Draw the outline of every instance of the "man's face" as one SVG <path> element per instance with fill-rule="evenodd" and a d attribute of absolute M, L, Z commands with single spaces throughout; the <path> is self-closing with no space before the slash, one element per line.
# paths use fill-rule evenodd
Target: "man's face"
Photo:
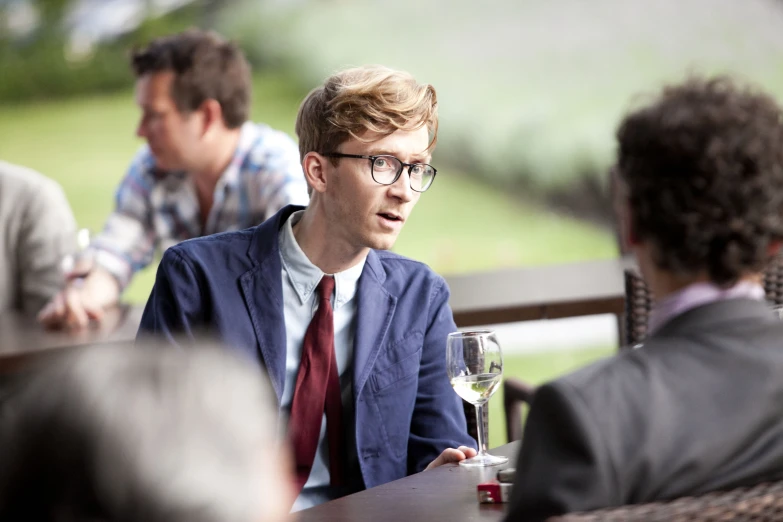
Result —
<path fill-rule="evenodd" d="M 421 194 L 411 189 L 408 167 L 403 167 L 403 172 L 393 185 L 382 185 L 375 182 L 371 174 L 371 164 L 369 159 L 340 158 L 338 166 L 334 167 L 329 164 L 327 169 L 328 179 L 326 190 L 322 197 L 329 222 L 340 239 L 357 248 L 391 249 Z M 411 131 L 397 130 L 393 134 L 365 144 L 353 138 L 339 145 L 337 153 L 361 155 L 391 155 L 406 163 L 429 163 L 430 155 L 427 149 L 429 138 L 427 127 Z M 373 135 L 363 135 L 365 140 Z"/>
<path fill-rule="evenodd" d="M 147 74 L 139 78 L 136 83 L 136 102 L 143 113 L 136 132 L 137 136 L 145 138 L 156 161 L 157 167 L 166 171 L 189 170 L 198 156 L 202 125 L 200 114 L 196 112 L 184 114 L 178 110 L 171 96 L 171 88 L 175 73 L 167 71 Z"/>

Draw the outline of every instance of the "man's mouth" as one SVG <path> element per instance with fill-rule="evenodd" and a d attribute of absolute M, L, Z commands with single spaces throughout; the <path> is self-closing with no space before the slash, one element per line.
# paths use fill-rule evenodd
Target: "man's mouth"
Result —
<path fill-rule="evenodd" d="M 400 215 L 392 213 L 382 212 L 377 214 L 388 221 L 396 222 L 400 222 L 400 223 L 404 221 L 402 217 Z"/>

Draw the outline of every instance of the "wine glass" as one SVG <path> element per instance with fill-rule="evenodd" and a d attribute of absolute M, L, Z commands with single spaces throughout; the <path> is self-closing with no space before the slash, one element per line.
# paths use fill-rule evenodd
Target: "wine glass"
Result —
<path fill-rule="evenodd" d="M 487 444 L 483 418 L 483 410 L 485 405 L 501 383 L 503 363 L 500 346 L 494 332 L 485 330 L 479 331 L 456 332 L 448 334 L 446 359 L 448 376 L 455 391 L 461 398 L 475 406 L 477 418 L 478 446 L 478 454 L 472 458 L 463 460 L 458 463 L 464 466 L 489 466 L 507 463 L 508 457 L 490 455 L 487 451 Z"/>
<path fill-rule="evenodd" d="M 94 266 L 94 260 L 93 251 L 89 248 L 91 243 L 91 231 L 86 228 L 82 228 L 77 231 L 75 239 L 75 247 L 72 253 L 68 254 L 62 259 L 61 268 L 67 282 L 68 281 L 81 280 L 88 276 Z"/>

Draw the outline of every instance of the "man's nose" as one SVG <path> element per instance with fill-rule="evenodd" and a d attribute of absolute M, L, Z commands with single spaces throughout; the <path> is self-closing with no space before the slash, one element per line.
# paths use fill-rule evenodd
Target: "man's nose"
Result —
<path fill-rule="evenodd" d="M 389 185 L 389 194 L 405 202 L 411 201 L 413 198 L 413 191 L 410 185 L 410 179 L 407 168 L 403 168 L 402 172 L 398 178 L 393 184 Z"/>

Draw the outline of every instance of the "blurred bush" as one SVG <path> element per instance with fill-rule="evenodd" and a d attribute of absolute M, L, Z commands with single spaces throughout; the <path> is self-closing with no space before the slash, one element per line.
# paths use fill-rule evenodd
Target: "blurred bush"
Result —
<path fill-rule="evenodd" d="M 682 79 L 688 71 L 708 73 L 729 72 L 757 81 L 780 97 L 783 93 L 783 8 L 777 0 L 664 0 L 652 3 L 645 0 L 556 0 L 510 0 L 483 3 L 470 0 L 332 0 L 264 1 L 246 0 L 221 18 L 223 32 L 239 39 L 256 62 L 288 67 L 308 85 L 315 85 L 335 69 L 352 64 L 381 63 L 413 72 L 420 80 L 433 83 L 438 89 L 442 127 L 436 162 L 458 165 L 521 197 L 547 203 L 575 214 L 608 222 L 609 208 L 605 174 L 614 153 L 614 126 L 639 93 L 654 92 L 663 82 Z"/>
<path fill-rule="evenodd" d="M 145 43 L 154 37 L 182 30 L 195 24 L 202 13 L 198 3 L 189 4 L 160 16 L 147 16 L 138 27 L 111 40 L 85 49 L 80 49 L 73 43 L 78 41 L 78 34 L 74 35 L 66 23 L 69 10 L 76 2 L 72 0 L 38 0 L 29 2 L 27 8 L 35 10 L 38 21 L 30 32 L 18 35 L 9 30 L 0 30 L 0 102 L 16 102 L 26 100 L 64 97 L 119 89 L 133 85 L 133 77 L 128 64 L 129 49 Z M 0 5 L 0 28 L 9 25 L 7 20 L 12 3 Z"/>
<path fill-rule="evenodd" d="M 610 214 L 605 174 L 614 153 L 613 129 L 639 93 L 654 92 L 663 82 L 681 79 L 688 72 L 729 72 L 754 80 L 779 96 L 783 96 L 783 5 L 779 0 L 597 0 L 587 3 L 582 0 L 506 0 L 484 3 L 461 0 L 196 0 L 162 16 L 149 16 L 138 27 L 85 51 L 72 45 L 73 36 L 63 19 L 77 0 L 0 0 L 0 102 L 68 96 L 132 86 L 132 77 L 127 62 L 128 48 L 193 25 L 216 28 L 230 38 L 238 40 L 257 70 L 273 69 L 284 77 L 294 99 L 339 67 L 377 62 L 413 72 L 420 80 L 432 83 L 438 88 L 442 126 L 436 160 L 445 175 L 452 165 L 516 196 L 570 214 L 609 224 Z M 34 31 L 19 36 L 5 30 L 8 5 L 35 5 L 41 18 Z M 151 6 L 160 0 L 135 0 Z M 273 97 L 256 97 L 274 104 Z"/>

